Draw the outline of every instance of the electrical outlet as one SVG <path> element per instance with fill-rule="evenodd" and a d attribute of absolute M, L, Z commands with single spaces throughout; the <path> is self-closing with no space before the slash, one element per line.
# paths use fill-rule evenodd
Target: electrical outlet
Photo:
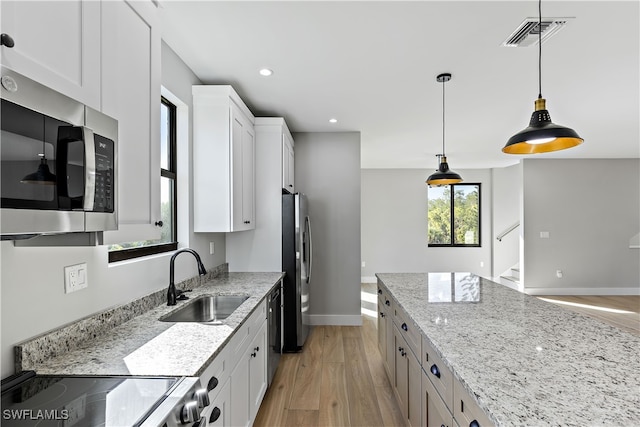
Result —
<path fill-rule="evenodd" d="M 87 275 L 87 264 L 85 263 L 64 267 L 65 287 L 65 293 L 69 293 L 77 291 L 81 289 L 87 288 L 88 284 Z"/>
<path fill-rule="evenodd" d="M 366 267 L 366 262 L 364 261 L 361 262 L 361 267 L 364 268 Z"/>
<path fill-rule="evenodd" d="M 557 270 L 556 273 L 557 278 L 562 278 L 563 276 L 563 271 L 561 270 Z"/>

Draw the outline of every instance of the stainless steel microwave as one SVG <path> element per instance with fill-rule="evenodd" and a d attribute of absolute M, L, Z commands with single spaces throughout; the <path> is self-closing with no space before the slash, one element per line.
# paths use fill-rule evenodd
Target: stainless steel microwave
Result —
<path fill-rule="evenodd" d="M 116 120 L 36 82 L 3 67 L 1 71 L 0 142 L 0 232 L 2 240 L 23 238 L 37 235 L 86 232 L 98 232 L 117 229 L 117 147 L 118 125 Z"/>

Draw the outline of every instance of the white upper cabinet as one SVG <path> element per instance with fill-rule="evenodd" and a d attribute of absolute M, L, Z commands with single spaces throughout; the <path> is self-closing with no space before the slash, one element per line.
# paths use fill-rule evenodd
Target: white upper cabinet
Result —
<path fill-rule="evenodd" d="M 194 145 L 193 155 L 194 169 L 194 232 L 231 232 L 255 229 L 255 145 L 254 116 L 231 86 L 225 85 L 195 85 L 193 89 L 193 111 Z"/>
<path fill-rule="evenodd" d="M 295 162 L 294 151 L 294 142 L 291 135 L 287 129 L 283 134 L 282 157 L 282 188 L 291 193 L 295 193 L 294 178 L 294 166 Z"/>
<path fill-rule="evenodd" d="M 160 108 L 161 99 L 160 76 L 160 57 L 161 43 L 158 12 L 154 4 L 150 1 L 102 1 L 102 111 L 118 120 L 119 129 L 118 162 L 118 211 L 119 231 L 105 233 L 105 243 L 116 243 L 139 240 L 156 239 L 160 237 L 160 228 L 154 224 L 161 219 L 160 206 Z"/>
<path fill-rule="evenodd" d="M 2 33 L 8 34 L 14 41 L 14 47 L 1 46 L 1 61 L 3 65 L 40 83 L 96 109 L 100 110 L 100 62 L 101 36 L 100 32 L 101 10 L 101 3 L 93 0 L 57 1 L 4 1 L 0 3 Z"/>

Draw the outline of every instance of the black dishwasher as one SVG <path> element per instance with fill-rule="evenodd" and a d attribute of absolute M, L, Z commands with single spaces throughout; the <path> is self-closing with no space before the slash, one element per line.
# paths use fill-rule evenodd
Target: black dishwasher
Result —
<path fill-rule="evenodd" d="M 282 350 L 282 304 L 281 283 L 271 291 L 268 297 L 268 336 L 269 348 L 267 364 L 268 382 L 268 386 L 270 386 L 279 362 Z"/>

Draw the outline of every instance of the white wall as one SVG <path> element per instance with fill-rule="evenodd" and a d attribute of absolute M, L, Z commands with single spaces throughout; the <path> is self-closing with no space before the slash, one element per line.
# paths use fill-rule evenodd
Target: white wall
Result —
<path fill-rule="evenodd" d="M 493 277 L 496 278 L 510 268 L 519 263 L 520 253 L 520 239 L 522 227 L 518 227 L 503 237 L 501 241 L 497 241 L 496 236 L 515 224 L 520 222 L 522 198 L 522 163 L 518 163 L 509 167 L 492 169 L 492 209 L 493 231 L 491 238 L 491 242 L 493 250 Z"/>
<path fill-rule="evenodd" d="M 295 181 L 296 191 L 307 194 L 312 225 L 313 247 L 313 266 L 310 293 L 310 319 L 315 324 L 361 324 L 360 305 L 361 214 L 360 199 L 361 186 L 360 167 L 360 132 L 346 132 L 344 133 L 294 133 L 295 147 Z"/>
<path fill-rule="evenodd" d="M 0 276 L 1 290 L 1 378 L 13 374 L 13 344 L 111 307 L 119 305 L 168 286 L 170 254 L 156 256 L 108 265 L 106 247 L 36 248 L 14 247 L 12 242 L 2 241 L 0 245 L 1 272 Z M 191 107 L 191 85 L 200 83 L 195 76 L 164 43 L 162 49 L 162 84 Z M 196 235 L 185 231 L 184 226 L 181 235 L 181 245 L 187 244 L 200 253 L 206 266 L 212 268 L 225 262 L 224 234 Z M 63 266 L 86 262 L 88 266 L 88 288 L 72 294 L 64 294 Z M 180 256 L 176 262 L 176 281 L 197 275 L 196 262 L 187 256 Z M 191 175 L 183 169 L 189 164 L 183 156 L 190 154 L 191 140 L 188 136 L 187 147 L 182 146 L 179 150 L 183 155 L 180 165 L 181 189 L 187 186 Z M 215 241 L 216 255 L 209 255 L 209 241 Z M 180 209 L 184 216 L 185 210 L 184 206 Z M 193 217 L 188 215 L 190 223 Z"/>
<path fill-rule="evenodd" d="M 536 294 L 640 294 L 640 249 L 629 249 L 629 240 L 640 231 L 640 159 L 557 160 L 527 159 L 523 161 L 524 230 L 524 253 L 523 268 L 525 292 Z M 539 238 L 542 231 L 549 231 L 549 239 Z M 563 278 L 556 277 L 556 270 L 562 270 Z"/>
<path fill-rule="evenodd" d="M 465 183 L 481 183 L 481 248 L 428 248 L 427 243 L 427 186 L 424 181 L 434 171 L 425 169 L 362 169 L 362 260 L 366 265 L 361 272 L 363 279 L 370 282 L 375 273 L 400 272 L 456 271 L 469 271 L 485 277 L 491 277 L 491 195 L 492 183 L 490 170 L 457 170 L 462 176 Z"/>

